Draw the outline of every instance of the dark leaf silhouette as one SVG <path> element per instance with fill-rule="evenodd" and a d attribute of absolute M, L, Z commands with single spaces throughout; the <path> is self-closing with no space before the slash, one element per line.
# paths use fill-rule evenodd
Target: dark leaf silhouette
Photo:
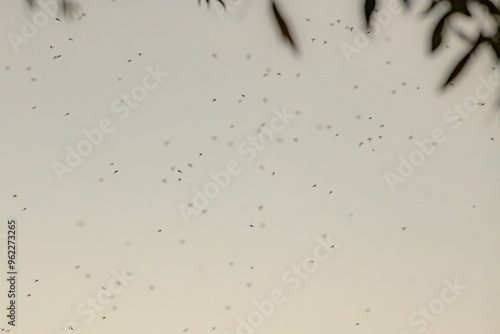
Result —
<path fill-rule="evenodd" d="M 471 14 L 468 9 L 468 2 L 471 0 L 454 0 L 452 1 L 448 0 L 451 4 L 452 7 L 451 10 L 452 13 L 460 13 L 470 17 L 472 15 Z"/>
<path fill-rule="evenodd" d="M 494 43 L 491 43 L 493 49 L 498 59 L 499 57 L 500 59 L 500 43 L 496 42 L 492 42 Z"/>
<path fill-rule="evenodd" d="M 430 13 L 435 7 L 437 4 L 443 2 L 443 0 L 433 0 L 431 4 L 428 9 L 424 11 L 424 15 L 426 15 Z"/>
<path fill-rule="evenodd" d="M 58 2 L 59 8 L 59 9 L 65 17 L 71 18 L 79 11 L 80 7 L 75 1 L 71 0 L 62 0 Z M 37 1 L 33 0 L 26 0 L 30 8 L 34 8 L 38 5 Z"/>
<path fill-rule="evenodd" d="M 499 15 L 500 17 L 500 12 L 499 10 L 491 1 L 487 0 L 478 0 L 479 3 L 487 7 L 489 12 L 493 15 Z"/>
<path fill-rule="evenodd" d="M 222 1 L 224 0 L 217 0 L 224 8 L 225 10 L 226 8 L 226 6 L 224 2 Z M 206 0 L 207 8 L 209 8 L 210 4 L 210 0 Z M 198 5 L 201 6 L 201 0 L 198 0 Z"/>
<path fill-rule="evenodd" d="M 486 40 L 482 35 L 480 35 L 477 40 L 475 44 L 471 49 L 462 59 L 456 66 L 444 84 L 443 87 L 444 88 L 452 82 L 458 75 L 463 69 L 469 60 L 471 56 L 479 45 Z"/>
<path fill-rule="evenodd" d="M 444 87 L 445 87 L 456 78 L 456 77 L 462 70 L 472 54 L 473 49 L 472 51 L 469 51 L 457 65 L 448 78 L 443 86 Z"/>
<path fill-rule="evenodd" d="M 492 38 L 490 38 L 486 41 L 490 43 L 497 57 L 497 59 L 500 59 L 500 27 L 498 27 L 495 36 Z"/>
<path fill-rule="evenodd" d="M 365 10 L 366 28 L 369 29 L 370 27 L 370 18 L 376 6 L 376 0 L 366 0 L 365 3 Z"/>
<path fill-rule="evenodd" d="M 450 12 L 448 12 L 442 17 L 436 26 L 432 36 L 432 45 L 431 50 L 434 51 L 439 47 L 442 41 L 442 37 L 443 35 L 446 22 L 447 19 L 450 14 Z"/>
<path fill-rule="evenodd" d="M 282 37 L 289 42 L 292 48 L 295 52 L 298 51 L 297 47 L 291 35 L 287 25 L 285 21 L 279 11 L 274 1 L 271 1 L 274 16 L 278 24 L 281 31 Z"/>

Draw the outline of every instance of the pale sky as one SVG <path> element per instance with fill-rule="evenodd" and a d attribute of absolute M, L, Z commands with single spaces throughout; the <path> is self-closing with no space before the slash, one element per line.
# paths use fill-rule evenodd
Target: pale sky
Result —
<path fill-rule="evenodd" d="M 370 33 L 370 42 L 365 44 L 361 1 L 278 1 L 301 52 L 295 56 L 280 37 L 267 0 L 228 1 L 226 13 L 213 1 L 209 9 L 194 0 L 80 1 L 81 11 L 73 21 L 38 7 L 32 11 L 17 0 L 4 1 L 0 22 L 0 148 L 1 268 L 7 278 L 7 220 L 16 219 L 16 327 L 4 320 L 0 326 L 14 333 L 172 333 L 176 334 L 363 333 L 379 334 L 496 333 L 500 332 L 500 223 L 499 130 L 498 105 L 500 78 L 489 53 L 478 54 L 454 86 L 442 93 L 440 85 L 468 47 L 450 34 L 436 54 L 429 54 L 429 35 L 437 17 L 421 17 L 423 5 L 408 12 L 389 11 L 389 0 L 379 4 L 385 11 L 384 26 Z M 8 280 L 0 280 L 0 298 L 4 315 L 10 302 Z M 34 18 L 40 27 L 30 32 Z M 212 182 L 217 173 L 220 185 Z"/>

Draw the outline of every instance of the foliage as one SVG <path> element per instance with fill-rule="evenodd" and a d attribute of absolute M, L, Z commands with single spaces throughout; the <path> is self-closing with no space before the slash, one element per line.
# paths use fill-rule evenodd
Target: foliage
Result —
<path fill-rule="evenodd" d="M 444 83 L 443 88 L 451 84 L 466 66 L 471 57 L 477 50 L 480 45 L 485 45 L 491 48 L 498 60 L 500 57 L 500 5 L 495 5 L 491 0 L 431 0 L 429 6 L 424 12 L 425 15 L 435 12 L 437 7 L 447 5 L 448 9 L 442 17 L 437 21 L 430 39 L 430 51 L 434 52 L 441 47 L 444 35 L 450 31 L 455 33 L 471 45 L 470 49 L 455 66 Z M 493 34 L 488 34 L 481 32 L 476 38 L 472 40 L 460 32 L 455 31 L 451 29 L 449 23 L 452 17 L 460 15 L 468 17 L 472 20 L 476 19 L 471 13 L 472 6 L 478 6 L 483 7 L 486 11 L 488 16 L 492 18 L 496 25 Z M 270 7 L 282 37 L 290 46 L 293 52 L 297 53 L 298 49 L 286 20 L 281 13 L 274 0 L 270 0 Z M 378 0 L 365 0 L 364 13 L 365 21 L 367 30 L 369 30 L 372 17 L 377 10 Z M 60 9 L 66 17 L 71 17 L 78 9 L 78 5 L 72 0 L 59 0 Z M 423 0 L 400 0 L 407 8 L 414 2 Z M 36 6 L 36 0 L 25 0 L 31 8 Z M 213 0 L 221 4 L 226 10 L 225 0 Z M 210 4 L 210 0 L 205 0 L 208 8 Z M 200 6 L 203 0 L 198 0 Z"/>
<path fill-rule="evenodd" d="M 481 44 L 491 47 L 497 58 L 500 59 L 500 6 L 496 6 L 492 1 L 488 0 L 432 0 L 429 7 L 424 13 L 427 15 L 435 11 L 440 6 L 447 5 L 448 9 L 443 16 L 439 19 L 434 28 L 431 38 L 431 52 L 435 52 L 442 44 L 444 34 L 448 31 L 454 32 L 460 37 L 468 42 L 471 46 L 470 50 L 465 54 L 452 71 L 443 85 L 443 88 L 451 84 L 467 64 L 473 54 Z M 496 25 L 494 34 L 489 36 L 481 31 L 475 40 L 471 40 L 460 32 L 454 31 L 449 28 L 449 22 L 453 16 L 462 15 L 473 20 L 475 19 L 471 13 L 472 6 L 478 5 L 487 9 L 487 14 L 492 18 Z M 377 0 L 365 0 L 365 16 L 367 27 L 369 27 L 371 17 L 377 6 Z M 407 7 L 413 0 L 403 0 Z"/>
<path fill-rule="evenodd" d="M 63 15 L 66 17 L 72 18 L 78 11 L 79 7 L 77 3 L 71 0 L 60 0 L 59 3 L 59 8 Z M 34 0 L 26 0 L 30 8 L 34 8 L 37 6 L 37 2 Z"/>

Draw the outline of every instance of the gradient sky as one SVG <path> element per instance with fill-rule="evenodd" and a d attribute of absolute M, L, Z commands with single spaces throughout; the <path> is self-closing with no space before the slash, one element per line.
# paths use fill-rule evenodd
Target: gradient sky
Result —
<path fill-rule="evenodd" d="M 79 3 L 86 15 L 75 21 L 52 18 L 15 51 L 8 36 L 21 33 L 23 25 L 42 9 L 30 10 L 18 0 L 3 1 L 0 23 L 0 153 L 1 263 L 5 277 L 7 219 L 17 219 L 17 327 L 0 324 L 14 333 L 196 333 L 205 334 L 394 333 L 498 333 L 500 304 L 500 207 L 498 89 L 490 93 L 484 83 L 491 74 L 499 83 L 498 72 L 491 69 L 491 54 L 478 54 L 454 87 L 443 92 L 438 88 L 468 46 L 450 35 L 435 55 L 428 54 L 429 36 L 436 18 L 420 16 L 423 6 L 390 17 L 388 24 L 348 61 L 341 48 L 363 35 L 362 1 L 279 1 L 301 52 L 295 56 L 280 37 L 267 1 L 228 1 L 229 10 L 223 14 L 214 2 L 209 10 L 195 0 L 89 1 Z M 113 127 L 81 162 L 59 180 L 53 168 L 54 163 L 66 164 L 67 147 L 74 149 L 86 138 L 81 131 L 95 129 L 107 118 Z M 185 220 L 179 208 L 193 202 L 196 191 L 201 191 L 231 161 L 240 168 L 200 213 Z M 402 159 L 420 155 L 417 142 L 430 142 L 434 129 L 441 129 L 442 142 L 426 146 L 430 153 L 414 171 L 391 189 L 384 175 L 397 172 Z M 169 72 L 125 118 L 120 95 L 139 90 L 151 68 Z M 257 150 L 254 160 L 242 152 L 254 137 L 276 123 L 276 112 L 296 115 Z M 257 304 L 281 293 L 281 301 L 259 326 L 242 328 L 240 324 L 258 313 Z M 457 126 L 455 106 L 472 100 L 478 89 L 484 97 Z M 97 303 L 94 320 L 87 301 L 114 289 L 113 299 Z M 8 306 L 6 279 L 0 282 L 2 311 Z M 117 271 L 132 275 L 119 287 L 114 280 Z M 455 294 L 447 286 L 455 282 L 464 288 Z M 293 266 L 310 268 L 307 278 Z"/>

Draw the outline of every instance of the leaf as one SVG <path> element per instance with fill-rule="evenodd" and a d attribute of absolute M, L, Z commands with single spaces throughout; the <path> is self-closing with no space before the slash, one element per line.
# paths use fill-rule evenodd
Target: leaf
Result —
<path fill-rule="evenodd" d="M 465 15 L 471 17 L 471 14 L 468 9 L 468 1 L 470 0 L 451 0 L 450 2 L 452 6 L 451 12 L 454 13 L 460 13 Z"/>
<path fill-rule="evenodd" d="M 368 30 L 370 27 L 370 18 L 376 6 L 376 0 L 365 0 L 365 12 L 366 26 Z"/>
<path fill-rule="evenodd" d="M 435 7 L 438 3 L 442 2 L 444 0 L 433 0 L 431 4 L 427 10 L 425 10 L 423 14 L 426 15 L 430 13 Z"/>
<path fill-rule="evenodd" d="M 297 47 L 293 40 L 293 39 L 290 33 L 287 25 L 285 21 L 279 11 L 274 1 L 271 1 L 273 11 L 276 21 L 278 24 L 280 28 L 281 32 L 283 38 L 289 42 L 292 47 L 293 51 L 297 51 Z"/>
<path fill-rule="evenodd" d="M 226 6 L 224 2 L 222 1 L 224 0 L 216 0 L 224 7 L 222 8 L 226 9 Z M 210 0 L 206 0 L 207 8 L 208 10 L 210 7 Z M 201 0 L 198 0 L 198 5 L 201 6 Z"/>
<path fill-rule="evenodd" d="M 494 38 L 488 38 L 486 39 L 490 44 L 494 51 L 498 59 L 500 59 L 500 26 L 498 26 L 496 34 L 492 37 Z"/>
<path fill-rule="evenodd" d="M 480 35 L 477 40 L 475 44 L 471 49 L 462 59 L 455 67 L 451 74 L 449 76 L 445 83 L 443 84 L 443 88 L 444 88 L 454 80 L 463 69 L 473 53 L 480 44 L 488 40 L 489 39 L 485 38 L 481 35 Z"/>
<path fill-rule="evenodd" d="M 73 17 L 78 11 L 80 7 L 77 3 L 71 0 L 62 0 L 60 4 L 60 9 L 62 9 L 62 11 L 65 17 Z"/>
<path fill-rule="evenodd" d="M 491 42 L 491 46 L 495 52 L 496 56 L 500 59 L 500 43 L 498 42 Z"/>
<path fill-rule="evenodd" d="M 225 10 L 226 8 L 226 6 L 222 0 L 218 0 L 219 4 L 220 2 L 221 4 Z"/>
<path fill-rule="evenodd" d="M 442 38 L 445 25 L 447 17 L 449 16 L 451 12 L 448 12 L 442 17 L 436 26 L 432 36 L 432 42 L 431 51 L 435 51 L 440 45 L 442 41 Z"/>
<path fill-rule="evenodd" d="M 457 64 L 455 68 L 452 72 L 443 86 L 445 87 L 451 82 L 455 79 L 455 78 L 462 70 L 469 59 L 472 53 L 472 52 L 469 51 L 463 59 Z"/>
<path fill-rule="evenodd" d="M 487 0 L 478 0 L 479 3 L 487 7 L 487 8 L 492 15 L 499 15 L 500 17 L 500 12 L 498 9 L 491 1 Z"/>

